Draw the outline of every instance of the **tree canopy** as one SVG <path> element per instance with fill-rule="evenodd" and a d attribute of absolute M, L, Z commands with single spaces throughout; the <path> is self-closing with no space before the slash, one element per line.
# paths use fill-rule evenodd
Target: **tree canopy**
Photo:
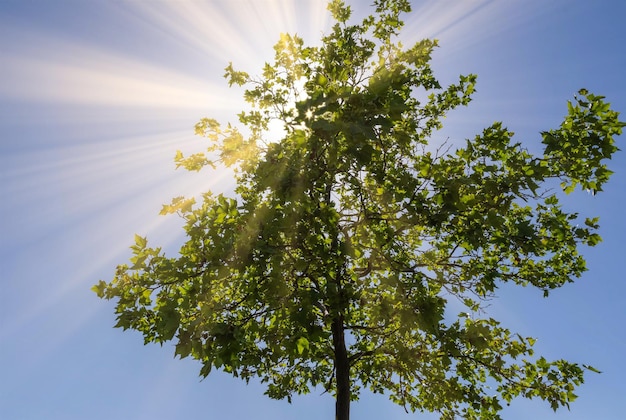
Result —
<path fill-rule="evenodd" d="M 116 300 L 117 327 L 141 331 L 147 343 L 175 342 L 175 355 L 199 360 L 203 377 L 216 368 L 248 381 L 254 377 L 267 384 L 267 396 L 281 400 L 319 388 L 335 394 L 337 419 L 348 420 L 350 400 L 357 400 L 362 387 L 384 394 L 407 410 L 439 412 L 442 419 L 498 419 L 502 406 L 519 396 L 546 400 L 554 410 L 575 400 L 574 388 L 583 382 L 586 366 L 562 360 L 551 361 L 533 354 L 534 339 L 513 333 L 489 316 L 483 307 L 503 282 L 538 288 L 546 295 L 578 277 L 587 269 L 578 247 L 600 243 L 597 218 L 582 218 L 561 208 L 559 186 L 567 194 L 578 188 L 599 193 L 611 174 L 605 163 L 617 149 L 613 141 L 625 125 L 604 99 L 583 89 L 567 105 L 567 114 L 559 128 L 542 132 L 543 154 L 533 155 L 498 121 L 464 144 L 446 146 L 431 141 L 448 111 L 469 104 L 477 77 L 466 74 L 451 86 L 441 87 L 429 64 L 436 41 L 425 39 L 406 49 L 396 40 L 402 25 L 401 15 L 411 9 L 408 0 L 375 0 L 373 14 L 353 24 L 350 7 L 340 0 L 332 0 L 328 6 L 336 22 L 319 46 L 309 47 L 298 36 L 283 34 L 275 47 L 275 62 L 266 64 L 258 77 L 227 66 L 225 77 L 230 85 L 246 86 L 244 97 L 251 107 L 238 115 L 239 125 L 224 125 L 213 119 L 201 119 L 194 130 L 209 141 L 207 152 L 186 156 L 177 152 L 176 164 L 191 171 L 224 165 L 235 169 L 236 187 L 232 195 L 205 193 L 200 199 L 177 197 L 161 213 L 178 213 L 184 220 L 187 239 L 176 256 L 169 256 L 137 234 L 130 263 L 118 266 L 112 282 L 101 281 L 93 287 L 99 297 Z M 280 121 L 285 133 L 278 141 L 267 134 L 270 122 Z"/>

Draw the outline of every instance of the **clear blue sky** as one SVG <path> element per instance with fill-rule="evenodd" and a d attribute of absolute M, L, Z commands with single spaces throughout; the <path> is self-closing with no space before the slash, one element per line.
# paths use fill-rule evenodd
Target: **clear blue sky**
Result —
<path fill-rule="evenodd" d="M 254 74 L 272 55 L 272 46 L 282 31 L 297 32 L 309 43 L 316 42 L 329 23 L 323 1 L 221 0 L 114 0 L 0 0 L 0 285 L 0 416 L 3 420 L 50 419 L 304 419 L 333 418 L 333 399 L 318 392 L 289 403 L 265 398 L 262 387 L 218 374 L 200 382 L 196 362 L 174 360 L 172 346 L 144 346 L 139 334 L 114 329 L 113 303 L 99 300 L 88 288 L 100 279 L 111 280 L 115 265 L 126 261 L 134 233 L 148 236 L 151 242 L 174 248 L 181 240 L 178 219 L 157 216 L 162 204 L 174 196 L 210 189 L 227 190 L 232 183 L 227 173 L 188 174 L 174 171 L 173 158 L 176 149 L 201 147 L 201 139 L 193 137 L 193 125 L 203 116 L 232 121 L 242 105 L 240 90 L 228 88 L 221 76 L 228 61 Z M 425 37 L 441 39 L 432 64 L 443 82 L 451 82 L 461 73 L 478 73 L 478 91 L 470 107 L 450 114 L 446 130 L 433 140 L 470 138 L 497 119 L 505 122 L 531 150 L 539 145 L 539 131 L 557 127 L 566 110 L 566 102 L 581 86 L 604 96 L 626 118 L 626 3 L 619 0 L 429 0 L 413 1 L 414 13 L 406 17 L 405 43 Z M 604 243 L 585 252 L 590 270 L 583 278 L 543 299 L 539 291 L 505 287 L 489 311 L 512 329 L 538 338 L 537 349 L 551 359 L 561 357 L 595 366 L 605 373 L 589 376 L 571 410 L 554 413 L 542 401 L 516 401 L 504 414 L 505 419 L 623 419 L 626 412 L 626 349 L 624 261 L 626 186 L 626 151 L 611 161 L 615 176 L 601 195 L 574 193 L 565 203 L 585 216 L 600 216 Z M 353 418 L 428 419 L 433 416 L 406 413 L 382 397 L 365 394 L 353 407 Z M 362 12 L 369 1 L 354 1 Z M 618 140 L 623 150 L 626 136 Z"/>

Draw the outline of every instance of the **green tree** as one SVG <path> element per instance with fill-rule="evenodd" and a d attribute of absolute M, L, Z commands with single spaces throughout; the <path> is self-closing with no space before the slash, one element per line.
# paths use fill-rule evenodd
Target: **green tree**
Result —
<path fill-rule="evenodd" d="M 282 35 L 275 47 L 275 63 L 266 65 L 258 78 L 227 66 L 225 76 L 230 84 L 246 85 L 245 98 L 252 106 L 237 116 L 245 131 L 204 118 L 196 125 L 196 132 L 210 140 L 207 153 L 175 156 L 177 165 L 193 171 L 218 164 L 236 168 L 234 197 L 204 193 L 201 202 L 178 197 L 161 212 L 182 215 L 188 239 L 176 257 L 169 257 L 137 235 L 130 265 L 119 265 L 111 283 L 101 281 L 93 288 L 101 298 L 116 299 L 117 327 L 141 331 L 146 343 L 175 341 L 175 353 L 182 358 L 190 356 L 200 361 L 202 377 L 216 368 L 246 380 L 257 377 L 267 385 L 267 396 L 282 400 L 318 387 L 336 395 L 336 419 L 348 420 L 350 400 L 356 400 L 362 387 L 387 395 L 407 410 L 439 412 L 442 419 L 498 419 L 503 404 L 518 396 L 547 400 L 553 409 L 570 404 L 588 366 L 533 356 L 533 340 L 511 332 L 482 310 L 485 300 L 493 297 L 500 282 L 540 288 L 546 295 L 586 271 L 578 246 L 598 244 L 597 219 L 564 212 L 553 189 L 600 191 L 611 173 L 603 162 L 617 150 L 613 139 L 625 125 L 601 98 L 581 89 L 559 128 L 541 133 L 545 150 L 539 157 L 528 152 L 501 123 L 495 123 L 474 138 L 451 150 L 428 142 L 448 111 L 470 102 L 476 76 L 461 76 L 458 83 L 442 88 L 428 65 L 436 42 L 426 39 L 406 49 L 395 39 L 402 25 L 400 15 L 410 9 L 408 0 L 375 0 L 375 13 L 356 25 L 350 22 L 350 8 L 340 0 L 328 4 L 336 22 L 319 47 L 306 47 L 298 36 Z M 279 120 L 286 132 L 279 141 L 267 140 L 268 123 Z M 466 307 L 458 316 L 445 309 L 452 300 Z"/>

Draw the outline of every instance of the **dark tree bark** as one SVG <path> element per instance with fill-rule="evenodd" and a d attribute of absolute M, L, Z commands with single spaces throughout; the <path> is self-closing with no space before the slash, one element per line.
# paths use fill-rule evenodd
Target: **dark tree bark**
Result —
<path fill-rule="evenodd" d="M 336 404 L 336 420 L 349 420 L 350 414 L 350 403 L 351 399 L 350 380 L 350 366 L 345 341 L 345 334 L 342 315 L 338 314 L 333 321 L 332 326 L 335 366 L 335 378 L 337 387 Z"/>

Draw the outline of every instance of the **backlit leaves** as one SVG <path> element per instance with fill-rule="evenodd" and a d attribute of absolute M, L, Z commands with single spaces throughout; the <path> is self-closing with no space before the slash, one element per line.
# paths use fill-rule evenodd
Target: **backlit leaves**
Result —
<path fill-rule="evenodd" d="M 568 102 L 568 114 L 558 130 L 552 130 L 543 133 L 543 142 L 546 146 L 546 156 L 551 164 L 562 172 L 563 180 L 561 185 L 566 193 L 571 193 L 578 184 L 584 189 L 594 193 L 602 190 L 602 186 L 612 173 L 602 161 L 610 158 L 612 154 L 618 150 L 615 144 L 614 136 L 621 134 L 623 128 L 626 124 L 618 119 L 618 113 L 610 109 L 610 105 L 604 101 L 604 97 L 591 94 L 585 89 L 581 89 L 575 99 L 575 104 Z"/>

